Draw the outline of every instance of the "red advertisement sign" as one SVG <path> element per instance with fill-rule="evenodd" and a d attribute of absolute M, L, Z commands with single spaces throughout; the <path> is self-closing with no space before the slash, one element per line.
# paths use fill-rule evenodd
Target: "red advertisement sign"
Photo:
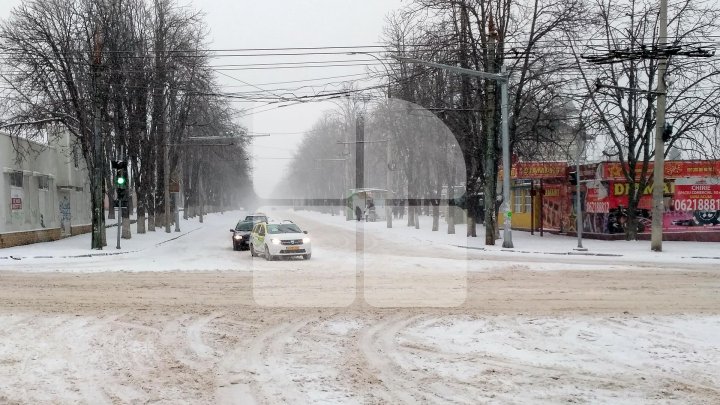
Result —
<path fill-rule="evenodd" d="M 23 199 L 14 197 L 12 198 L 11 199 L 11 210 L 21 210 L 22 208 L 22 200 Z"/>
<path fill-rule="evenodd" d="M 541 179 L 562 178 L 566 177 L 568 164 L 567 162 L 519 162 L 512 165 L 511 174 L 511 178 L 518 179 Z"/>
<path fill-rule="evenodd" d="M 665 178 L 698 177 L 720 176 L 720 160 L 710 160 L 706 161 L 669 161 L 665 162 L 664 171 Z M 622 181 L 626 180 L 622 165 L 618 162 L 606 162 L 602 164 L 603 166 L 603 178 L 606 180 L 613 180 Z M 651 161 L 648 165 L 647 175 L 652 176 L 654 164 Z M 641 173 L 642 167 L 639 163 L 636 167 L 637 178 Z"/>
<path fill-rule="evenodd" d="M 594 188 L 596 187 L 588 187 L 586 195 L 586 206 L 585 211 L 588 213 L 609 213 L 610 207 L 610 199 L 607 190 L 604 186 Z"/>
<path fill-rule="evenodd" d="M 561 185 L 555 184 L 546 184 L 543 188 L 544 193 L 543 196 L 544 199 L 558 199 L 562 197 L 562 193 L 563 189 Z"/>
<path fill-rule="evenodd" d="M 715 211 L 720 210 L 720 184 L 707 184 L 703 181 L 699 181 L 695 184 L 679 184 L 675 186 L 675 194 L 673 200 L 673 207 L 675 211 Z"/>
<path fill-rule="evenodd" d="M 629 205 L 629 184 L 621 182 L 609 183 L 610 208 L 616 208 L 620 206 L 627 208 Z M 653 185 L 647 185 L 643 191 L 638 204 L 638 209 L 643 209 L 652 210 L 653 206 L 652 197 Z M 665 183 L 664 194 L 671 194 L 675 192 L 675 183 Z"/>

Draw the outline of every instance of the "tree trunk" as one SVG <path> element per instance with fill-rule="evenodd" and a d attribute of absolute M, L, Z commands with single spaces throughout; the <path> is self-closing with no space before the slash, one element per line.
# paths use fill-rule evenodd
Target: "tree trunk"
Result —
<path fill-rule="evenodd" d="M 638 232 L 638 228 L 637 207 L 639 199 L 642 194 L 638 189 L 636 182 L 629 182 L 629 188 L 627 213 L 626 230 L 626 240 L 631 241 L 637 240 Z"/>
<path fill-rule="evenodd" d="M 146 232 L 145 221 L 145 208 L 142 203 L 138 202 L 137 215 L 136 232 L 139 234 L 145 234 Z"/>
<path fill-rule="evenodd" d="M 456 208 L 454 204 L 454 189 L 452 183 L 448 188 L 448 199 L 447 214 L 448 234 L 455 234 L 456 230 L 455 229 L 455 216 Z"/>

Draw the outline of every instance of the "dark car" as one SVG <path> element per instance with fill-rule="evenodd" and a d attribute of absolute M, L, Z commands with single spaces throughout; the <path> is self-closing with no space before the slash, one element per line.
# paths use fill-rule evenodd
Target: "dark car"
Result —
<path fill-rule="evenodd" d="M 245 221 L 251 221 L 256 223 L 261 222 L 268 222 L 268 218 L 265 214 L 261 213 L 256 213 L 254 214 L 250 214 L 245 217 Z"/>
<path fill-rule="evenodd" d="M 233 234 L 232 238 L 233 248 L 235 250 L 247 250 L 249 247 L 249 236 L 252 230 L 254 223 L 252 220 L 242 220 L 237 223 L 235 228 L 230 230 Z"/>

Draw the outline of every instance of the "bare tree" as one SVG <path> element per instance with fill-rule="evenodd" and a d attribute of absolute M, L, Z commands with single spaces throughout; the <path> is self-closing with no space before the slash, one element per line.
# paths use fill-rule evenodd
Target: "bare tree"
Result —
<path fill-rule="evenodd" d="M 666 155 L 674 145 L 683 149 L 704 150 L 716 145 L 710 135 L 715 127 L 720 109 L 720 72 L 716 60 L 697 59 L 689 57 L 700 48 L 686 48 L 687 45 L 701 44 L 720 30 L 720 11 L 705 4 L 686 0 L 672 3 L 669 7 L 669 44 L 659 44 L 656 37 L 658 9 L 655 2 L 598 0 L 595 4 L 594 24 L 586 27 L 592 38 L 602 38 L 603 45 L 577 37 L 570 38 L 569 42 L 580 77 L 581 85 L 589 100 L 587 108 L 581 111 L 583 122 L 589 132 L 605 143 L 605 155 L 620 162 L 629 191 L 628 198 L 626 239 L 635 240 L 639 231 L 638 204 L 644 191 L 651 183 L 651 170 L 649 164 L 655 153 L 654 135 L 656 95 L 654 91 L 658 80 L 658 63 L 661 53 L 676 53 L 670 58 L 666 78 L 668 84 L 666 121 L 673 124 L 672 134 L 667 134 Z M 581 58 L 583 50 L 588 59 Z M 589 61 L 601 62 L 592 66 Z"/>
<path fill-rule="evenodd" d="M 416 0 L 404 11 L 404 22 L 391 32 L 395 34 L 393 38 L 407 38 L 414 28 L 420 46 L 401 48 L 397 39 L 387 41 L 391 50 L 419 58 L 432 59 L 439 62 L 496 74 L 504 64 L 511 75 L 510 135 L 513 147 L 532 137 L 523 131 L 533 132 L 540 122 L 548 121 L 548 114 L 553 110 L 557 111 L 558 98 L 551 90 L 567 80 L 554 74 L 563 67 L 554 65 L 555 57 L 548 45 L 563 37 L 566 30 L 575 28 L 574 23 L 584 11 L 582 1 L 537 0 L 526 4 L 509 1 L 471 0 Z M 497 212 L 500 200 L 496 199 L 499 143 L 500 100 L 496 82 L 477 78 L 462 77 L 458 80 L 443 79 L 450 95 L 433 101 L 444 102 L 448 112 L 442 116 L 462 141 L 467 173 L 467 197 L 484 195 L 484 219 L 486 230 L 486 244 L 494 244 L 497 227 Z M 468 236 L 475 236 L 474 213 L 479 212 L 477 198 L 467 198 L 469 211 Z M 421 14 L 423 23 L 419 28 L 411 19 Z M 537 109 L 536 114 L 524 114 L 532 104 Z"/>
<path fill-rule="evenodd" d="M 92 248 L 102 248 L 104 241 L 104 195 L 113 198 L 113 181 L 109 160 L 130 160 L 132 184 L 137 191 L 138 232 L 145 232 L 145 214 L 149 212 L 148 229 L 155 230 L 155 212 L 163 209 L 164 174 L 163 148 L 170 144 L 179 144 L 190 134 L 191 122 L 203 113 L 193 110 L 197 105 L 216 109 L 215 113 L 203 116 L 212 121 L 208 127 L 213 136 L 240 131 L 235 124 L 232 110 L 216 89 L 204 47 L 205 28 L 200 14 L 171 0 L 157 0 L 149 4 L 144 0 L 112 1 L 108 0 L 30 1 L 13 10 L 11 17 L 0 26 L 0 48 L 7 68 L 0 77 L 9 87 L 2 126 L 20 132 L 24 137 L 44 140 L 60 126 L 70 133 L 87 166 L 92 189 L 93 225 Z M 227 180 L 234 169 L 234 176 L 246 179 L 249 170 L 246 161 L 214 167 L 213 157 L 203 154 L 208 166 L 219 173 L 218 177 L 208 177 L 208 189 L 219 206 L 228 205 L 229 190 L 216 182 Z M 174 147 L 170 153 L 171 172 L 179 166 L 180 147 Z M 129 210 L 123 210 L 123 237 L 130 238 Z M 238 141 L 239 153 L 244 154 L 245 144 Z M 163 217 L 161 224 L 171 220 Z"/>

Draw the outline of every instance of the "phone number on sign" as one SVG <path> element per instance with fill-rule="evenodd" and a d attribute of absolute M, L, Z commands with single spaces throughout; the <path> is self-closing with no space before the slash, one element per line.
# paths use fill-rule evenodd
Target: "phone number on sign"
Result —
<path fill-rule="evenodd" d="M 720 199 L 686 199 L 682 200 L 674 200 L 674 209 L 677 211 L 713 211 L 720 210 Z"/>

